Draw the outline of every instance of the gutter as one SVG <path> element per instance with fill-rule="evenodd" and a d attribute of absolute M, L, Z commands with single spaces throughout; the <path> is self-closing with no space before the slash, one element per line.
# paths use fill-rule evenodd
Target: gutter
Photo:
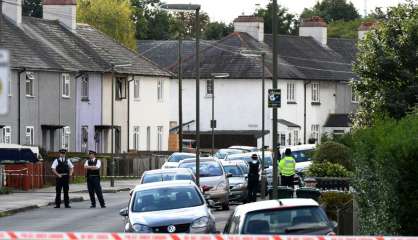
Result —
<path fill-rule="evenodd" d="M 18 70 L 18 79 L 17 84 L 18 88 L 17 95 L 17 112 L 18 110 L 17 119 L 17 130 L 18 140 L 17 142 L 20 146 L 21 142 L 21 135 L 20 137 L 21 129 L 21 74 L 26 71 L 26 68 L 22 68 Z"/>

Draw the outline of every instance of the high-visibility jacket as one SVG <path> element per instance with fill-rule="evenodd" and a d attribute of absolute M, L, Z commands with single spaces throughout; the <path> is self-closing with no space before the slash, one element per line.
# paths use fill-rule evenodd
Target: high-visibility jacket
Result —
<path fill-rule="evenodd" d="M 295 169 L 296 165 L 296 163 L 295 159 L 291 156 L 285 156 L 284 158 L 280 160 L 278 165 L 279 165 L 280 174 L 283 176 L 290 176 L 295 175 L 296 171 Z"/>

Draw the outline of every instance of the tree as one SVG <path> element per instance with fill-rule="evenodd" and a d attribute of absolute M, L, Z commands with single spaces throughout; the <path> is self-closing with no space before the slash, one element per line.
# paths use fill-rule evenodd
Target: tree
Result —
<path fill-rule="evenodd" d="M 385 115 L 398 119 L 403 117 L 418 104 L 418 63 L 416 54 L 418 51 L 418 10 L 417 5 L 411 2 L 407 4 L 401 5 L 388 9 L 386 20 L 381 22 L 371 31 L 367 34 L 364 40 L 360 42 L 357 60 L 354 66 L 354 70 L 359 79 L 353 82 L 353 87 L 361 99 L 360 108 L 355 117 L 355 125 L 360 127 L 373 125 L 374 121 L 378 116 Z"/>
<path fill-rule="evenodd" d="M 278 9 L 277 13 L 278 17 L 278 21 L 277 26 L 278 30 L 278 34 L 296 34 L 297 32 L 298 26 L 298 22 L 294 14 L 288 13 L 288 9 L 278 5 Z M 264 32 L 270 34 L 272 33 L 272 18 L 273 20 L 272 11 L 273 7 L 272 3 L 269 3 L 266 8 L 260 8 L 256 10 L 255 15 L 261 17 L 263 17 L 264 23 Z"/>
<path fill-rule="evenodd" d="M 77 7 L 78 14 L 77 15 L 77 20 L 91 25 L 113 38 L 118 42 L 131 49 L 136 50 L 135 27 L 132 18 L 132 10 L 129 0 L 79 0 Z"/>
<path fill-rule="evenodd" d="M 212 22 L 207 25 L 207 28 L 204 34 L 205 39 L 210 40 L 218 40 L 224 37 L 233 32 L 234 29 L 232 24 L 231 24 L 227 26 L 225 23 L 221 22 Z"/>
<path fill-rule="evenodd" d="M 367 20 L 363 19 L 356 19 L 351 21 L 337 20 L 332 22 L 328 24 L 328 37 L 341 38 L 346 38 L 357 39 L 358 37 L 358 29 L 362 22 Z"/>
<path fill-rule="evenodd" d="M 301 15 L 301 18 L 309 18 L 313 16 L 319 16 L 325 19 L 329 23 L 333 21 L 342 20 L 348 21 L 356 19 L 360 17 L 359 13 L 351 2 L 347 4 L 347 0 L 322 0 L 321 2 L 317 2 L 313 8 L 309 9 L 305 8 Z"/>
<path fill-rule="evenodd" d="M 24 16 L 29 16 L 33 17 L 42 18 L 42 0 L 25 0 L 23 1 L 22 12 Z"/>

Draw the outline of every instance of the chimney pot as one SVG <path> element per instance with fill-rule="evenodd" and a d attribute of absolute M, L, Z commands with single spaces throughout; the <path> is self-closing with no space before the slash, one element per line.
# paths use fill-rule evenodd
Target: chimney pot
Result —
<path fill-rule="evenodd" d="M 323 45 L 327 45 L 327 25 L 324 19 L 318 16 L 313 16 L 313 17 L 306 19 L 302 20 L 302 22 L 299 29 L 299 34 L 300 36 L 311 37 Z"/>
<path fill-rule="evenodd" d="M 264 41 L 264 21 L 262 17 L 254 16 L 248 16 L 242 15 L 238 17 L 233 21 L 234 27 L 234 31 L 239 32 L 243 32 L 247 33 L 257 40 L 257 41 L 262 42 Z"/>

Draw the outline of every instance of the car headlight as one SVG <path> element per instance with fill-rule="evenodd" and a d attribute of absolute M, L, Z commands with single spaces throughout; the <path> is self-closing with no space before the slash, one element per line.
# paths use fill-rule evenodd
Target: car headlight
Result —
<path fill-rule="evenodd" d="M 216 190 L 225 190 L 226 186 L 226 183 L 224 182 L 220 182 L 222 183 L 219 183 L 215 189 Z"/>
<path fill-rule="evenodd" d="M 149 227 L 145 225 L 139 224 L 134 224 L 133 223 L 132 228 L 135 232 L 142 233 L 151 233 L 152 231 L 153 230 Z"/>
<path fill-rule="evenodd" d="M 207 226 L 209 222 L 209 218 L 207 217 L 202 217 L 192 222 L 191 227 L 194 228 L 202 228 Z"/>

